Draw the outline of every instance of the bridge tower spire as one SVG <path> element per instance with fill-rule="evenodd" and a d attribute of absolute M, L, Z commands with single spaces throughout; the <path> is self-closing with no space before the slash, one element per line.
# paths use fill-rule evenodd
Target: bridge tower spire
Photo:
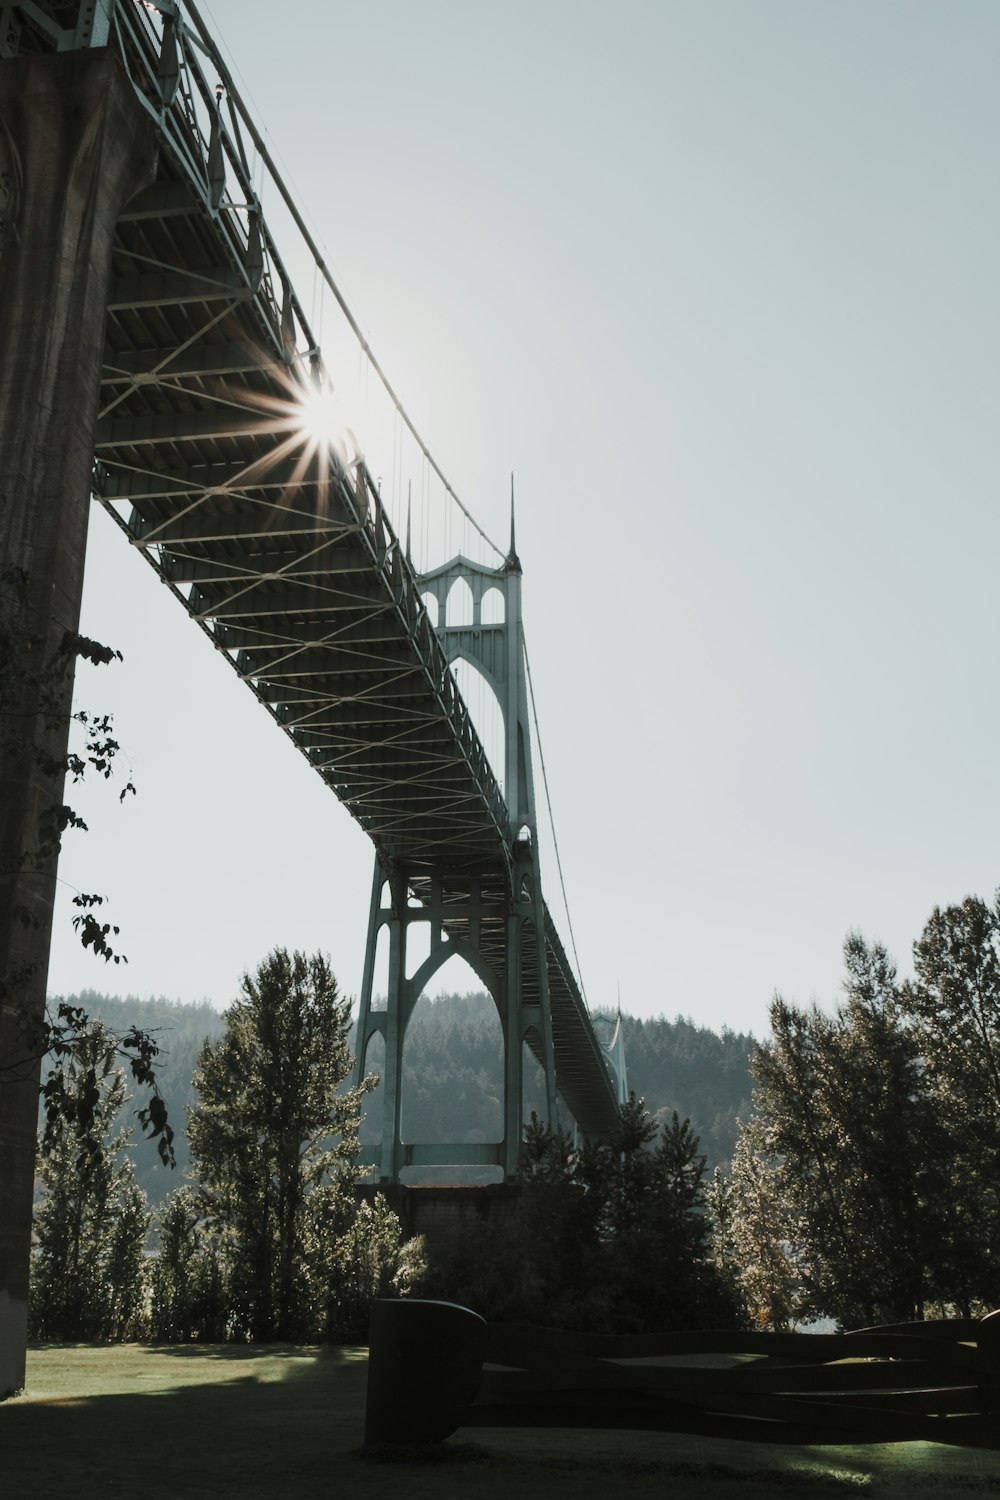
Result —
<path fill-rule="evenodd" d="M 497 697 L 504 725 L 503 787 L 508 811 L 509 864 L 500 881 L 492 871 L 441 873 L 425 879 L 404 868 L 385 869 L 376 855 L 357 1039 L 357 1078 L 364 1076 L 369 1043 L 377 1033 L 386 1041 L 380 1175 L 383 1182 L 398 1182 L 405 1167 L 496 1165 L 508 1180 L 517 1174 L 525 1107 L 524 1048 L 525 1042 L 545 1075 L 545 1121 L 554 1127 L 558 1122 L 546 913 L 540 878 L 531 735 L 522 617 L 522 567 L 516 551 L 512 476 L 510 550 L 499 567 L 490 568 L 459 555 L 416 579 L 421 594 L 437 603 L 437 633 L 449 663 L 464 659 L 480 672 Z M 401 1105 L 404 1038 L 414 1007 L 436 970 L 457 953 L 472 966 L 497 1005 L 504 1039 L 504 1137 L 497 1143 L 434 1145 L 405 1140 Z M 383 928 L 389 933 L 388 991 L 384 1010 L 376 1009 L 373 991 L 377 945 Z M 430 953 L 412 973 L 407 970 L 407 938 L 415 923 L 430 924 Z M 455 621 L 452 589 L 462 579 L 472 596 L 471 620 Z"/>

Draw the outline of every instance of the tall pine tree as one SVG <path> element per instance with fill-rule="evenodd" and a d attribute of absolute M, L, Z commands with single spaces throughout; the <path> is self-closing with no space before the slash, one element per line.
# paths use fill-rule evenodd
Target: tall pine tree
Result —
<path fill-rule="evenodd" d="M 925 1084 L 933 1098 L 938 1128 L 937 1155 L 947 1163 L 951 1191 L 944 1243 L 951 1299 L 963 1313 L 1000 1305 L 1000 896 L 998 892 L 991 906 L 976 896 L 948 908 L 935 908 L 914 948 L 915 981 L 902 986 L 899 1003 L 923 1060 Z"/>
<path fill-rule="evenodd" d="M 347 1042 L 351 1002 L 340 994 L 327 958 L 277 948 L 241 983 L 242 995 L 227 1012 L 224 1036 L 204 1044 L 195 1081 L 201 1100 L 189 1113 L 188 1131 L 194 1172 L 203 1187 L 202 1205 L 210 1226 L 225 1237 L 232 1332 L 256 1340 L 299 1338 L 313 1334 L 317 1305 L 325 1305 L 327 1290 L 315 1280 L 329 1258 L 326 1250 L 313 1242 L 318 1223 L 327 1242 L 347 1232 L 353 1219 L 360 1099 L 365 1088 L 341 1091 L 354 1063 Z"/>
<path fill-rule="evenodd" d="M 944 1219 L 942 1195 L 946 1181 L 937 1152 L 937 1127 L 915 1039 L 901 1023 L 896 971 L 884 948 L 850 933 L 845 943 L 845 999 L 833 1017 L 775 1000 L 771 1008 L 772 1040 L 754 1050 L 752 1069 L 756 1081 L 753 1118 L 744 1129 L 730 1210 L 741 1243 L 773 1241 L 774 1227 L 739 1221 L 779 1207 L 785 1246 L 797 1289 L 793 1309 L 798 1316 L 831 1316 L 846 1326 L 922 1318 L 928 1298 L 941 1295 Z M 785 1308 L 789 1272 L 772 1256 L 776 1281 L 771 1298 L 756 1287 L 757 1306 Z"/>

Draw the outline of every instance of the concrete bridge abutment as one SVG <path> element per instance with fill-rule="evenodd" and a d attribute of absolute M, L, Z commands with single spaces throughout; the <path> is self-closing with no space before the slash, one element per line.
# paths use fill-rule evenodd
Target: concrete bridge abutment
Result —
<path fill-rule="evenodd" d="M 154 178 L 156 137 L 117 56 L 104 48 L 22 57 L 0 63 L 0 1294 L 0 1397 L 24 1385 L 30 1239 L 40 1063 L 30 1029 L 43 1021 L 55 880 L 55 857 L 38 857 L 39 826 L 49 809 L 62 803 L 62 775 L 52 769 L 66 758 L 75 656 L 63 643 L 78 630 L 107 303 L 116 219 L 130 196 Z"/>
<path fill-rule="evenodd" d="M 520 1193 L 520 1185 L 516 1183 L 495 1183 L 479 1185 L 411 1185 L 384 1182 L 377 1184 L 361 1184 L 354 1190 L 359 1201 L 373 1201 L 377 1195 L 384 1197 L 401 1222 L 404 1238 L 421 1235 L 431 1244 L 440 1243 L 463 1229 L 487 1222 L 495 1224 L 511 1212 Z"/>

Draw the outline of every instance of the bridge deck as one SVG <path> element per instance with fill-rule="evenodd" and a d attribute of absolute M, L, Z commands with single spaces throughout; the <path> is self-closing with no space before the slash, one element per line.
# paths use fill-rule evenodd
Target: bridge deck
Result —
<path fill-rule="evenodd" d="M 144 6 L 115 6 L 110 37 L 159 133 L 160 159 L 156 183 L 133 200 L 117 226 L 102 382 L 102 409 L 95 437 L 94 490 L 130 539 L 371 838 L 386 869 L 398 862 L 416 873 L 476 871 L 493 887 L 501 927 L 507 911 L 512 866 L 510 821 L 504 800 L 418 593 L 418 586 L 363 463 L 308 436 L 302 407 L 319 367 L 315 339 L 261 211 L 241 134 L 250 124 L 214 84 L 227 73 L 210 37 Z M 544 951 L 549 974 L 558 1089 L 586 1132 L 604 1135 L 618 1117 L 614 1094 L 582 997 L 549 916 Z M 19 43 L 21 51 L 52 49 L 54 37 L 24 8 Z M 540 990 L 537 952 L 525 980 L 529 1005 Z"/>
<path fill-rule="evenodd" d="M 416 585 L 363 464 L 351 474 L 339 457 L 308 436 L 302 407 L 310 382 L 282 341 L 281 312 L 263 279 L 253 288 L 254 271 L 234 217 L 214 220 L 182 196 L 165 152 L 158 192 L 148 193 L 118 227 L 104 372 L 104 410 L 96 432 L 97 484 L 101 498 L 237 670 L 370 836 L 383 860 L 426 866 L 505 866 L 507 810 L 417 593 Z M 163 218 L 150 211 L 159 199 L 176 206 Z M 171 268 L 137 274 L 135 266 Z"/>

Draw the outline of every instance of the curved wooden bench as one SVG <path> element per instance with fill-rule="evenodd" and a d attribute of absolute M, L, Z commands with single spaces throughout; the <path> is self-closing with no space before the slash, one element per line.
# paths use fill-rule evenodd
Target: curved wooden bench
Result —
<path fill-rule="evenodd" d="M 940 1320 L 832 1334 L 779 1334 L 721 1331 L 606 1337 L 514 1324 L 490 1324 L 468 1309 L 448 1302 L 378 1300 L 372 1310 L 365 1438 L 366 1445 L 439 1442 L 460 1428 L 531 1426 L 645 1429 L 803 1445 L 929 1441 L 971 1447 L 1000 1448 L 1000 1311 L 979 1320 Z M 705 1356 L 728 1357 L 718 1366 L 705 1364 Z"/>

